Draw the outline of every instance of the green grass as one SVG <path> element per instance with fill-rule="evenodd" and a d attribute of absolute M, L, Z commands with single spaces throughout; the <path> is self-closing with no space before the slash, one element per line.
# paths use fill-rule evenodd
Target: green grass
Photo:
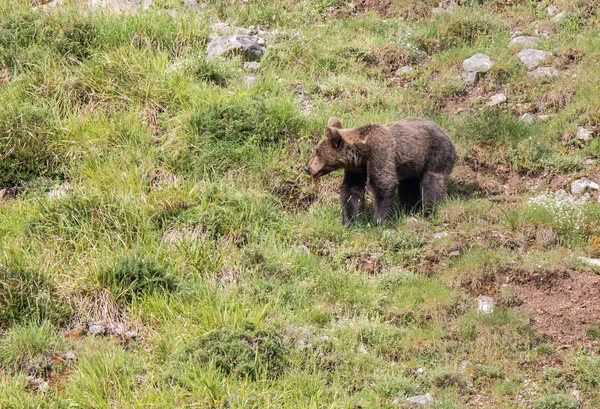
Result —
<path fill-rule="evenodd" d="M 443 408 L 472 407 L 476 401 L 490 407 L 571 408 L 580 404 L 570 393 L 579 389 L 582 408 L 600 405 L 597 325 L 587 329 L 586 338 L 566 349 L 534 330 L 531 320 L 515 306 L 516 295 L 501 279 L 524 280 L 537 271 L 564 265 L 584 271 L 576 256 L 597 256 L 600 213 L 595 202 L 566 209 L 532 203 L 527 199 L 583 175 L 595 180 L 596 168 L 583 162 L 600 157 L 597 135 L 587 142 L 573 140 L 578 126 L 600 127 L 598 14 L 583 3 L 556 5 L 574 13 L 561 23 L 552 22 L 543 7 L 527 1 L 465 2 L 452 11 L 434 15 L 435 2 L 399 1 L 384 10 L 363 10 L 366 3 L 333 0 L 253 2 L 210 0 L 198 11 L 177 0 L 161 0 L 140 14 L 86 12 L 73 1 L 51 13 L 33 9 L 28 0 L 0 0 L 0 189 L 17 187 L 17 196 L 0 202 L 0 408 L 40 407 L 375 408 L 393 408 L 408 397 L 429 392 Z M 332 115 L 340 118 L 346 127 L 389 122 L 411 115 L 433 119 L 449 132 L 460 154 L 449 197 L 431 217 L 401 214 L 384 226 L 371 221 L 372 199 L 367 195 L 367 215 L 352 227 L 343 227 L 336 190 L 341 178 L 335 173 L 314 185 L 302 171 Z M 252 84 L 240 56 L 207 61 L 203 53 L 216 21 L 265 30 L 267 49 Z M 552 32 L 539 46 L 555 53 L 551 65 L 570 73 L 556 80 L 531 80 L 508 43 L 513 30 L 534 33 L 537 27 Z M 496 62 L 474 89 L 459 79 L 464 59 L 480 51 Z M 85 333 L 90 323 L 125 326 L 137 335 Z M 477 313 L 475 296 L 489 293 L 498 302 L 493 314 Z M 501 91 L 509 97 L 504 105 L 485 107 L 488 97 Z M 517 120 L 525 112 L 552 116 L 530 125 Z M 397 79 L 394 72 L 406 64 L 415 67 L 411 74 Z M 37 377 L 49 383 L 45 391 L 30 380 Z M 65 195 L 48 194 L 62 185 Z M 74 351 L 76 359 L 65 359 L 66 351 Z"/>

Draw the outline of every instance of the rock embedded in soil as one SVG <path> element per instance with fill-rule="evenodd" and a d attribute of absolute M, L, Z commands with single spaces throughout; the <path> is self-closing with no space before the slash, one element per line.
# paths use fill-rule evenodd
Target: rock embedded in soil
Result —
<path fill-rule="evenodd" d="M 576 180 L 571 183 L 571 193 L 576 196 L 582 195 L 582 194 L 591 189 L 594 190 L 598 190 L 600 187 L 598 184 L 586 178 L 581 178 Z"/>
<path fill-rule="evenodd" d="M 526 123 L 531 124 L 535 122 L 535 118 L 532 114 L 528 113 L 526 113 L 519 117 L 519 121 L 525 122 Z"/>
<path fill-rule="evenodd" d="M 264 52 L 264 48 L 259 42 L 259 37 L 252 35 L 229 35 L 231 36 L 214 37 L 208 44 L 206 50 L 206 56 L 207 60 L 213 60 L 220 56 L 224 56 L 237 53 L 242 55 L 246 59 L 255 60 L 260 58 Z"/>
<path fill-rule="evenodd" d="M 478 80 L 478 72 L 474 71 L 471 71 L 464 73 L 459 77 L 461 78 L 470 86 L 474 86 L 477 84 Z"/>
<path fill-rule="evenodd" d="M 531 78 L 537 79 L 551 77 L 555 77 L 560 75 L 560 71 L 552 67 L 539 67 L 527 73 L 527 75 Z"/>
<path fill-rule="evenodd" d="M 552 53 L 545 51 L 534 49 L 527 48 L 520 51 L 517 56 L 525 65 L 529 69 L 527 70 L 532 70 L 551 57 Z"/>
<path fill-rule="evenodd" d="M 429 392 L 424 395 L 419 395 L 411 397 L 406 399 L 404 407 L 405 406 L 425 406 L 433 404 L 435 401 Z"/>
<path fill-rule="evenodd" d="M 502 94 L 498 94 L 491 96 L 486 105 L 492 107 L 505 102 L 507 101 L 507 99 L 506 95 Z"/>
<path fill-rule="evenodd" d="M 488 71 L 493 65 L 494 63 L 487 54 L 479 53 L 470 57 L 463 61 L 463 69 L 468 72 L 479 72 L 484 73 Z"/>
<path fill-rule="evenodd" d="M 510 46 L 519 47 L 527 47 L 529 48 L 535 46 L 535 44 L 539 41 L 539 37 L 535 36 L 517 36 L 510 41 Z"/>
<path fill-rule="evenodd" d="M 477 297 L 478 305 L 478 312 L 485 314 L 489 314 L 493 312 L 494 308 L 494 301 L 492 297 L 482 295 L 482 296 Z"/>
<path fill-rule="evenodd" d="M 414 69 L 412 66 L 403 66 L 395 71 L 395 75 L 398 76 L 400 76 L 411 73 Z"/>
<path fill-rule="evenodd" d="M 579 260 L 585 264 L 596 267 L 600 267 L 600 259 L 596 259 L 583 257 L 579 257 Z"/>
<path fill-rule="evenodd" d="M 589 140 L 593 132 L 583 127 L 578 127 L 578 129 L 576 135 L 576 139 L 587 141 Z"/>
<path fill-rule="evenodd" d="M 102 335 L 106 332 L 105 327 L 99 324 L 90 324 L 88 328 L 88 333 L 92 335 Z"/>
<path fill-rule="evenodd" d="M 244 65 L 244 68 L 249 71 L 252 72 L 256 71 L 259 69 L 260 65 L 258 62 L 254 61 L 250 62 L 246 62 Z"/>
<path fill-rule="evenodd" d="M 76 354 L 72 351 L 67 351 L 65 354 L 64 358 L 68 360 L 75 360 L 76 358 Z"/>

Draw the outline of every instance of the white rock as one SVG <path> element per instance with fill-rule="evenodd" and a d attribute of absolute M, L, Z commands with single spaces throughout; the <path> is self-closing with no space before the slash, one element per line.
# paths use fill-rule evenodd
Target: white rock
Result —
<path fill-rule="evenodd" d="M 458 251 L 451 251 L 453 252 L 449 253 L 449 256 L 452 257 L 456 257 L 460 255 L 460 252 Z"/>
<path fill-rule="evenodd" d="M 533 36 L 520 36 L 513 38 L 510 42 L 511 47 L 512 46 L 519 47 L 533 47 L 539 41 L 539 37 Z"/>
<path fill-rule="evenodd" d="M 526 113 L 519 117 L 519 121 L 522 121 L 529 124 L 535 122 L 535 118 L 532 114 L 528 113 Z"/>
<path fill-rule="evenodd" d="M 423 375 L 425 371 L 424 370 L 422 367 L 419 367 L 416 371 L 417 374 L 419 375 Z"/>
<path fill-rule="evenodd" d="M 540 67 L 528 72 L 527 75 L 531 78 L 539 79 L 540 78 L 555 77 L 560 75 L 560 71 L 552 67 Z"/>
<path fill-rule="evenodd" d="M 329 337 L 325 335 L 326 336 L 323 336 L 319 339 L 323 342 L 329 342 L 330 338 Z"/>
<path fill-rule="evenodd" d="M 578 129 L 576 135 L 576 139 L 587 141 L 589 140 L 592 134 L 593 133 L 589 130 L 583 127 L 578 127 Z"/>
<path fill-rule="evenodd" d="M 473 72 L 471 71 L 480 72 L 487 72 L 493 65 L 494 63 L 487 54 L 479 53 L 470 57 L 463 61 L 463 69 L 468 72 Z"/>
<path fill-rule="evenodd" d="M 72 351 L 67 351 L 65 354 L 65 359 L 69 360 L 73 360 L 76 359 L 76 354 Z"/>
<path fill-rule="evenodd" d="M 563 20 L 567 17 L 567 13 L 566 11 L 562 11 L 556 15 L 552 18 L 553 21 L 558 22 Z"/>
<path fill-rule="evenodd" d="M 490 97 L 490 98 L 486 104 L 486 105 L 491 107 L 506 102 L 507 98 L 506 95 L 502 94 L 497 94 Z"/>
<path fill-rule="evenodd" d="M 256 36 L 250 35 L 231 35 L 229 36 L 215 37 L 207 44 L 206 55 L 207 60 L 214 60 L 219 56 L 234 53 L 240 53 L 245 57 L 251 59 L 259 59 L 265 51 L 263 46 L 259 44 L 259 40 Z"/>
<path fill-rule="evenodd" d="M 589 189 L 598 190 L 600 187 L 598 184 L 584 177 L 576 180 L 571 183 L 571 192 L 573 195 L 578 196 L 584 193 Z"/>
<path fill-rule="evenodd" d="M 88 330 L 89 334 L 94 335 L 103 335 L 105 332 L 105 327 L 101 325 L 97 324 L 90 324 L 88 328 Z"/>
<path fill-rule="evenodd" d="M 256 71 L 259 69 L 260 65 L 258 62 L 253 61 L 251 62 L 247 62 L 244 64 L 244 68 L 249 71 L 254 72 L 252 71 Z"/>
<path fill-rule="evenodd" d="M 551 17 L 556 15 L 558 11 L 557 7 L 553 5 L 549 5 L 547 8 L 547 15 Z"/>
<path fill-rule="evenodd" d="M 552 56 L 552 53 L 545 51 L 534 49 L 527 48 L 520 51 L 517 56 L 526 66 L 530 70 L 535 68 L 548 59 Z"/>
<path fill-rule="evenodd" d="M 64 184 L 54 186 L 52 190 L 47 193 L 48 198 L 53 199 L 59 199 L 67 197 L 71 189 L 71 185 L 68 183 L 62 183 Z"/>
<path fill-rule="evenodd" d="M 595 164 L 595 160 L 591 159 L 587 159 L 584 161 L 584 165 L 590 167 L 588 166 L 593 166 Z M 600 201 L 600 196 L 599 199 Z"/>
<path fill-rule="evenodd" d="M 359 352 L 362 354 L 367 354 L 368 352 L 364 344 L 362 342 L 359 347 Z"/>
<path fill-rule="evenodd" d="M 600 267 L 600 259 L 596 259 L 583 257 L 579 257 L 579 260 L 585 264 L 592 265 L 590 266 Z"/>
<path fill-rule="evenodd" d="M 411 405 L 416 405 L 423 406 L 431 404 L 435 402 L 430 393 L 426 393 L 428 394 L 422 395 L 414 396 L 407 399 L 406 400 L 407 403 Z"/>
<path fill-rule="evenodd" d="M 478 298 L 477 296 L 478 306 L 478 310 L 480 313 L 487 314 L 492 313 L 494 309 L 494 301 L 492 297 L 486 296 L 479 296 Z"/>
<path fill-rule="evenodd" d="M 432 235 L 433 239 L 439 239 L 450 236 L 450 233 L 446 231 L 441 231 L 443 232 L 439 232 Z"/>
<path fill-rule="evenodd" d="M 395 71 L 395 75 L 397 76 L 401 76 L 412 72 L 415 69 L 411 66 L 403 66 Z"/>

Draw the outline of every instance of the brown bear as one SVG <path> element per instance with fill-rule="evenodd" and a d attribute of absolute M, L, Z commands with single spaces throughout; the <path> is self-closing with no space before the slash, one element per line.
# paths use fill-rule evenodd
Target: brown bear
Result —
<path fill-rule="evenodd" d="M 314 179 L 339 169 L 344 169 L 344 177 L 340 192 L 344 225 L 352 222 L 364 209 L 364 192 L 367 185 L 373 196 L 375 221 L 382 221 L 393 216 L 396 190 L 398 190 L 400 204 L 407 211 L 422 205 L 427 212 L 445 196 L 448 179 L 457 159 L 455 147 L 448 135 L 434 123 L 420 118 L 409 118 L 385 125 L 371 124 L 355 128 L 344 129 L 340 120 L 336 118 L 330 118 L 324 132 L 326 136 L 317 146 L 315 152 L 305 169 Z"/>

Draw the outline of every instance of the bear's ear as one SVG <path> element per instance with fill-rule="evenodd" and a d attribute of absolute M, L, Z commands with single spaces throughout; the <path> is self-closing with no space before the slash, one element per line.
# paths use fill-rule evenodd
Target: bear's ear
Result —
<path fill-rule="evenodd" d="M 343 128 L 343 126 L 341 122 L 342 121 L 335 117 L 333 117 L 328 120 L 327 126 L 330 127 L 341 129 Z"/>
<path fill-rule="evenodd" d="M 343 145 L 343 139 L 339 131 L 335 128 L 327 126 L 325 129 L 325 133 L 330 142 L 335 149 L 340 149 Z"/>

